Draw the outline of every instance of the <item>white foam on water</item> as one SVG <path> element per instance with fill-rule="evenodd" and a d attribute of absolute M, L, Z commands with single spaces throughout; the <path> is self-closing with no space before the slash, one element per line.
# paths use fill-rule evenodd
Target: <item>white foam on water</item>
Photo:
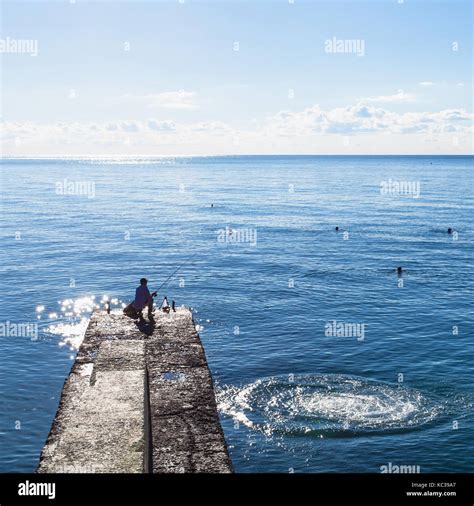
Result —
<path fill-rule="evenodd" d="M 437 418 L 443 410 L 442 406 L 415 389 L 340 375 L 300 375 L 289 381 L 287 376 L 261 379 L 242 387 L 231 386 L 219 388 L 217 392 L 218 407 L 221 413 L 228 416 L 250 428 L 256 429 L 268 434 L 279 432 L 294 434 L 323 433 L 344 433 L 351 434 L 410 429 L 422 426 Z"/>

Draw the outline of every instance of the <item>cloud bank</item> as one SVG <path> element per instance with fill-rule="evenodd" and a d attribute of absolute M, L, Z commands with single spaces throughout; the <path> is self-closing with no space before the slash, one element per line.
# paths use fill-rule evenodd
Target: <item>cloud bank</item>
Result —
<path fill-rule="evenodd" d="M 326 110 L 317 105 L 298 111 L 281 111 L 267 118 L 261 123 L 246 129 L 238 128 L 221 121 L 179 123 L 169 119 L 127 120 L 111 122 L 65 122 L 47 123 L 3 121 L 0 125 L 0 135 L 3 156 L 62 156 L 132 154 L 157 155 L 225 154 L 244 153 L 254 154 L 303 153 L 407 153 L 439 152 L 450 153 L 472 153 L 473 114 L 461 109 L 447 109 L 436 112 L 409 112 L 399 113 L 375 105 L 367 98 L 353 105 Z M 174 98 L 167 96 L 163 103 L 173 103 Z"/>

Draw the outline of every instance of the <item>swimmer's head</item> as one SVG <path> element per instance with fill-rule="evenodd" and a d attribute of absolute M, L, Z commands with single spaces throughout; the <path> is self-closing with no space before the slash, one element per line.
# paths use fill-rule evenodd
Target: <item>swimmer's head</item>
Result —
<path fill-rule="evenodd" d="M 337 225 L 335 228 L 336 231 L 339 231 L 339 227 Z"/>
<path fill-rule="evenodd" d="M 448 228 L 448 234 L 452 234 L 453 230 L 452 232 L 452 228 Z"/>
<path fill-rule="evenodd" d="M 401 274 L 402 272 L 402 267 L 400 266 L 398 267 L 397 268 L 397 273 Z"/>

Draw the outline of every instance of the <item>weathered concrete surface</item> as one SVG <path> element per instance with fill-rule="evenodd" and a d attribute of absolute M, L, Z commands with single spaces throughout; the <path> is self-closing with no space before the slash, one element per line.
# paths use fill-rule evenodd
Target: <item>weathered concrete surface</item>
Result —
<path fill-rule="evenodd" d="M 201 342 L 195 328 L 190 309 L 179 308 L 176 313 L 155 312 L 156 325 L 138 328 L 135 322 L 116 310 L 109 314 L 100 310 L 93 314 L 73 367 L 64 387 L 59 407 L 49 436 L 41 455 L 38 472 L 232 472 L 232 468 L 217 412 L 212 381 Z"/>
<path fill-rule="evenodd" d="M 58 411 L 49 436 L 40 458 L 39 472 L 126 472 L 139 473 L 144 472 L 145 464 L 144 396 L 145 382 L 145 347 L 143 341 L 124 340 L 119 342 L 102 341 L 99 346 L 96 361 L 76 363 L 65 383 Z"/>
<path fill-rule="evenodd" d="M 232 469 L 218 415 L 211 376 L 200 339 L 196 331 L 191 312 L 185 309 L 178 309 L 176 313 L 162 314 L 158 317 L 156 330 L 147 341 L 146 356 L 150 389 L 150 398 L 153 454 L 153 472 L 231 472 Z"/>

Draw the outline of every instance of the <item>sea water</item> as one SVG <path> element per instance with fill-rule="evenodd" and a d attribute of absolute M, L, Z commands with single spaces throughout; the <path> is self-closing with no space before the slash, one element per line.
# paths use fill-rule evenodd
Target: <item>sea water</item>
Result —
<path fill-rule="evenodd" d="M 216 387 L 220 416 L 236 472 L 377 472 L 398 466 L 418 466 L 422 473 L 474 471 L 473 362 L 472 262 L 474 241 L 472 157 L 419 156 L 389 157 L 248 156 L 240 157 L 74 160 L 2 160 L 2 178 L 0 336 L 0 472 L 33 472 L 57 408 L 63 383 L 73 362 L 91 311 L 109 301 L 114 309 L 132 300 L 139 278 L 145 276 L 154 291 L 178 266 L 182 266 L 158 295 L 192 307 Z"/>

